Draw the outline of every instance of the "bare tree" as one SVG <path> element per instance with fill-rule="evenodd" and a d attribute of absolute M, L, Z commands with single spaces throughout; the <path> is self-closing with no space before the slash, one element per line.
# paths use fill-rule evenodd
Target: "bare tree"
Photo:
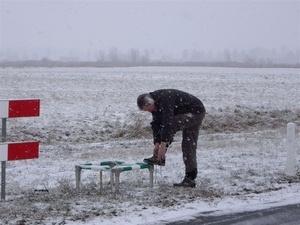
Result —
<path fill-rule="evenodd" d="M 117 48 L 115 47 L 111 47 L 111 49 L 109 51 L 109 57 L 112 63 L 113 62 L 117 62 L 118 61 Z"/>
<path fill-rule="evenodd" d="M 231 62 L 231 58 L 230 51 L 227 49 L 225 49 L 223 53 L 224 61 L 227 62 Z"/>
<path fill-rule="evenodd" d="M 145 49 L 144 52 L 144 54 L 142 58 L 142 61 L 148 63 L 150 60 L 150 51 L 147 49 Z"/>
<path fill-rule="evenodd" d="M 95 56 L 97 60 L 97 61 L 104 62 L 105 60 L 105 51 L 97 51 L 99 52 L 95 52 Z"/>
<path fill-rule="evenodd" d="M 131 62 L 135 62 L 134 63 L 138 61 L 139 59 L 139 50 L 137 49 L 131 49 L 130 52 L 130 58 Z"/>
<path fill-rule="evenodd" d="M 189 59 L 189 52 L 186 48 L 182 53 L 182 58 L 184 62 L 187 62 Z"/>

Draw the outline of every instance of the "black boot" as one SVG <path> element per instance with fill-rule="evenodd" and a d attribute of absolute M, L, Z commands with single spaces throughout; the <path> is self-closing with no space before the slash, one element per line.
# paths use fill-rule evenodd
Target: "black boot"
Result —
<path fill-rule="evenodd" d="M 149 158 L 146 158 L 142 161 L 149 164 L 161 166 L 165 166 L 165 158 L 163 158 L 160 162 L 157 158 L 157 154 L 154 154 L 153 156 Z M 169 146 L 169 144 L 167 144 L 166 147 L 166 153 Z"/>
<path fill-rule="evenodd" d="M 176 183 L 172 185 L 175 187 L 186 187 L 195 188 L 196 186 L 195 181 L 190 179 L 186 177 L 185 177 L 181 183 Z"/>
<path fill-rule="evenodd" d="M 196 186 L 195 181 L 194 181 L 197 176 L 197 168 L 193 170 L 191 171 L 193 172 L 186 172 L 185 177 L 181 183 L 176 183 L 172 186 L 177 187 L 188 187 L 195 188 Z"/>
<path fill-rule="evenodd" d="M 160 161 L 157 159 L 157 155 L 156 154 L 154 155 L 153 156 L 149 158 L 145 158 L 143 161 L 146 163 L 154 165 L 163 166 L 165 166 L 165 158 Z"/>

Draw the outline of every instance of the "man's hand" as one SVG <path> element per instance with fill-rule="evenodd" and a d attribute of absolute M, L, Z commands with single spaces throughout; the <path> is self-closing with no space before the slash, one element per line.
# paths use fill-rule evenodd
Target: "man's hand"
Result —
<path fill-rule="evenodd" d="M 157 159 L 159 160 L 157 161 L 160 161 L 165 158 L 166 150 L 167 147 L 166 147 L 168 143 L 166 142 L 161 142 L 161 144 L 159 146 L 158 155 Z"/>

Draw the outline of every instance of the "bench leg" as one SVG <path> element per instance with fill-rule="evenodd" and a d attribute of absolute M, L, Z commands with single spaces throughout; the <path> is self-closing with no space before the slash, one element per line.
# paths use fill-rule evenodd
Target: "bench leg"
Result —
<path fill-rule="evenodd" d="M 80 166 L 76 165 L 75 167 L 75 171 L 76 183 L 76 190 L 79 191 L 80 189 L 81 174 L 81 170 Z"/>
<path fill-rule="evenodd" d="M 119 187 L 120 179 L 120 175 L 121 171 L 117 171 L 113 172 L 115 173 L 115 192 L 119 192 Z"/>
<path fill-rule="evenodd" d="M 111 170 L 110 175 L 110 182 L 111 190 L 113 190 L 113 187 L 115 183 L 114 178 L 114 174 Z"/>
<path fill-rule="evenodd" d="M 103 175 L 101 170 L 99 175 L 100 177 L 100 190 L 103 190 Z"/>
<path fill-rule="evenodd" d="M 149 169 L 148 167 L 149 172 L 149 176 L 150 184 L 149 183 L 150 188 L 153 188 L 153 182 L 154 178 L 153 180 L 154 169 L 154 165 L 150 165 Z"/>

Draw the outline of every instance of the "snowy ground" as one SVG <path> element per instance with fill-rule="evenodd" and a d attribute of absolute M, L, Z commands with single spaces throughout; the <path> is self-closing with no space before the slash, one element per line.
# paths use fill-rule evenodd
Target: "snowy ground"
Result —
<path fill-rule="evenodd" d="M 0 87 L 1 99 L 41 98 L 41 116 L 37 118 L 28 118 L 8 119 L 7 126 L 8 131 L 7 141 L 40 141 L 40 159 L 7 162 L 6 179 L 6 201 L 0 202 L 0 224 L 156 224 L 179 219 L 191 218 L 193 214 L 203 212 L 215 215 L 245 210 L 252 210 L 291 203 L 300 203 L 300 158 L 299 154 L 300 98 L 300 69 L 199 68 L 195 67 L 143 67 L 139 68 L 22 68 L 18 69 L 4 68 L 0 69 Z M 148 170 L 121 173 L 120 193 L 115 193 L 110 189 L 108 172 L 103 174 L 104 188 L 100 190 L 99 181 L 99 172 L 83 171 L 81 193 L 75 191 L 75 164 L 90 161 L 118 160 L 135 162 L 151 155 L 152 143 L 150 127 L 151 115 L 137 110 L 136 97 L 140 94 L 161 88 L 177 88 L 191 93 L 199 97 L 205 104 L 207 112 L 199 138 L 197 187 L 193 189 L 177 189 L 172 187 L 172 183 L 181 181 L 184 175 L 180 146 L 181 136 L 177 135 L 167 154 L 167 166 L 155 168 L 155 184 L 153 190 L 149 188 Z M 294 122 L 296 126 L 296 176 L 285 175 L 286 157 L 286 126 L 287 122 Z M 50 192 L 33 192 L 37 188 L 48 189 Z"/>

